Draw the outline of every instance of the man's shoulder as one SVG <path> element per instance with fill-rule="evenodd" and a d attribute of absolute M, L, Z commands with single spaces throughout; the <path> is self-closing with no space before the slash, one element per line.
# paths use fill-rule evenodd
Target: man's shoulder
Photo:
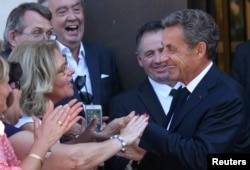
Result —
<path fill-rule="evenodd" d="M 116 57 L 113 51 L 105 46 L 98 44 L 90 42 L 87 42 L 83 41 L 83 45 L 85 52 L 86 56 L 91 56 L 91 58 L 99 58 L 99 59 L 101 63 L 105 63 L 109 62 L 114 63 L 114 62 L 116 59 Z"/>
<path fill-rule="evenodd" d="M 6 58 L 8 58 L 9 54 L 10 56 L 11 50 L 2 50 L 4 51 L 0 51 L 0 55 Z"/>
<path fill-rule="evenodd" d="M 246 50 L 249 51 L 250 49 L 250 40 L 248 40 L 246 41 L 241 43 L 236 46 L 236 51 Z"/>
<path fill-rule="evenodd" d="M 241 85 L 235 80 L 230 76 L 216 66 L 214 65 L 211 70 L 207 73 L 204 80 L 197 86 L 202 86 L 206 85 L 206 86 L 210 86 L 210 88 L 214 90 L 214 92 L 218 93 L 227 98 L 228 97 L 232 99 L 235 97 L 237 97 L 242 96 L 244 91 Z M 208 82 L 210 82 L 209 85 L 208 84 Z M 229 92 L 231 93 L 228 93 Z"/>
<path fill-rule="evenodd" d="M 109 48 L 103 45 L 87 41 L 82 41 L 83 45 L 85 50 L 89 49 L 90 50 L 96 50 L 94 51 L 98 50 L 96 51 L 109 52 L 110 54 L 111 50 Z"/>
<path fill-rule="evenodd" d="M 137 85 L 136 87 L 131 88 L 124 91 L 120 93 L 113 97 L 113 99 L 121 99 L 119 100 L 130 98 L 136 96 L 136 95 L 138 91 Z"/>
<path fill-rule="evenodd" d="M 144 87 L 148 85 L 144 84 L 147 82 L 144 81 L 140 83 L 129 88 L 113 97 L 113 100 L 125 100 L 129 98 L 129 101 L 136 100 L 138 99 L 138 95 L 139 95 L 145 91 L 146 90 L 142 90 L 146 88 Z"/>
<path fill-rule="evenodd" d="M 250 44 L 250 40 L 247 40 L 239 44 L 239 46 L 247 46 L 245 45 L 249 46 Z"/>

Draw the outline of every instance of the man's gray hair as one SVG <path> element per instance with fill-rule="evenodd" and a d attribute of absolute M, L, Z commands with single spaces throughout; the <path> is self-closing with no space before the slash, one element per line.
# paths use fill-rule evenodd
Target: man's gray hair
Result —
<path fill-rule="evenodd" d="M 188 44 L 190 48 L 192 48 L 199 42 L 205 42 L 207 46 L 207 53 L 209 58 L 212 59 L 216 56 L 218 48 L 219 36 L 219 30 L 217 25 L 213 17 L 209 14 L 203 11 L 196 9 L 186 9 L 182 10 L 176 11 L 166 16 L 162 21 L 162 23 L 164 27 L 168 27 L 176 25 L 178 25 L 182 26 L 186 43 Z"/>
<path fill-rule="evenodd" d="M 10 31 L 13 30 L 17 32 L 22 32 L 26 25 L 25 25 L 26 23 L 24 21 L 24 15 L 26 11 L 33 11 L 38 13 L 42 16 L 50 21 L 52 19 L 52 15 L 49 9 L 46 7 L 40 4 L 36 3 L 22 3 L 11 11 L 7 19 L 6 26 L 4 32 L 4 42 L 3 47 L 4 45 L 4 50 L 8 50 L 12 47 L 11 46 L 8 39 L 9 38 L 8 36 Z"/>
<path fill-rule="evenodd" d="M 50 0 L 39 0 L 36 2 L 45 6 L 48 6 L 48 1 Z M 84 5 L 85 0 L 81 0 L 82 5 Z"/>

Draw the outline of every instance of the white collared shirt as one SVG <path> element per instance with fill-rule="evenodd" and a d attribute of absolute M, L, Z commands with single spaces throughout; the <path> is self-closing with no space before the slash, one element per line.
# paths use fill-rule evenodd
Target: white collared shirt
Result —
<path fill-rule="evenodd" d="M 168 85 L 159 83 L 155 81 L 149 77 L 148 76 L 149 81 L 151 84 L 158 98 L 163 109 L 165 113 L 165 115 L 167 115 L 169 111 L 173 97 L 173 96 L 170 95 L 170 93 L 172 89 L 172 87 Z M 177 83 L 174 87 L 176 89 L 181 86 L 181 83 Z"/>
<path fill-rule="evenodd" d="M 62 54 L 66 55 L 68 64 L 71 68 L 74 68 L 75 72 L 73 75 L 74 82 L 77 76 L 82 76 L 86 75 L 86 85 L 88 93 L 93 94 L 92 91 L 92 89 L 88 67 L 85 60 L 85 51 L 82 43 L 81 42 L 78 58 L 79 56 L 79 60 L 78 65 L 72 54 L 69 48 L 63 45 L 63 44 L 58 41 L 57 42 L 59 47 Z M 82 91 L 86 91 L 86 88 L 84 87 L 80 90 Z"/>

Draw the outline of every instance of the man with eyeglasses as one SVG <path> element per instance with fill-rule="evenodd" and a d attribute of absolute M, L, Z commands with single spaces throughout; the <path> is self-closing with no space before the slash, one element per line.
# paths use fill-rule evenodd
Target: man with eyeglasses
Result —
<path fill-rule="evenodd" d="M 53 31 L 57 37 L 58 43 L 62 54 L 66 55 L 67 61 L 70 67 L 75 69 L 75 73 L 73 74 L 73 78 L 75 86 L 75 90 L 74 97 L 82 101 L 85 105 L 92 104 L 102 104 L 103 114 L 108 116 L 107 107 L 108 103 L 111 97 L 117 94 L 122 89 L 114 55 L 108 50 L 100 46 L 82 41 L 84 33 L 84 4 L 83 0 L 38 0 L 38 4 L 39 3 L 46 6 L 50 9 L 52 16 L 51 23 L 53 27 Z M 69 100 L 62 102 L 65 103 Z"/>
<path fill-rule="evenodd" d="M 23 3 L 18 6 L 11 11 L 7 19 L 6 26 L 4 32 L 4 36 L 3 51 L 0 52 L 0 56 L 1 55 L 7 58 L 15 47 L 21 43 L 27 40 L 40 40 L 44 39 L 55 40 L 56 36 L 53 33 L 53 29 L 50 22 L 52 15 L 49 9 L 37 3 Z M 10 118 L 16 115 L 21 110 L 19 105 L 19 101 L 21 94 L 21 90 L 17 88 L 12 91 L 11 95 L 13 99 L 13 102 L 6 112 L 6 120 L 11 120 Z M 26 123 L 27 127 L 32 126 L 33 128 L 33 124 Z M 32 121 L 32 117 L 26 120 L 27 122 Z M 10 123 L 15 124 L 16 122 L 11 121 Z M 17 85 L 16 83 L 14 84 L 11 85 Z M 17 115 L 21 115 L 21 113 Z"/>
<path fill-rule="evenodd" d="M 29 40 L 34 40 L 51 39 L 55 41 L 56 37 L 53 33 L 53 29 L 50 22 L 52 15 L 48 8 L 47 8 L 36 3 L 23 3 L 11 11 L 7 19 L 6 26 L 4 32 L 4 41 L 3 46 L 4 50 L 0 53 L 1 54 L 6 57 L 8 57 L 10 53 L 16 46 L 24 41 Z"/>

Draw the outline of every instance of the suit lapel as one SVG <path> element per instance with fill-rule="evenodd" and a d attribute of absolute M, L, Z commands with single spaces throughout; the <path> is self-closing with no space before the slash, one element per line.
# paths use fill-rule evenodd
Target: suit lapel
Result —
<path fill-rule="evenodd" d="M 158 99 L 156 94 L 147 77 L 146 79 L 138 89 L 138 97 L 144 105 L 144 106 L 150 115 L 150 119 L 153 120 L 154 120 L 155 123 L 162 125 L 165 127 L 165 125 L 164 125 L 166 117 L 163 109 L 161 105 L 159 100 Z"/>
<path fill-rule="evenodd" d="M 99 94 L 100 94 L 100 76 L 101 76 L 99 64 L 99 60 L 98 56 L 95 52 L 95 50 L 91 50 L 91 47 L 87 44 L 83 43 L 85 52 L 86 61 L 88 68 L 90 76 L 91 83 L 93 96 L 94 97 L 93 102 L 96 103 L 100 103 L 100 95 L 96 95 Z"/>
<path fill-rule="evenodd" d="M 216 66 L 214 64 L 212 67 L 205 76 L 196 87 L 192 93 L 190 95 L 188 99 L 184 104 L 178 114 L 177 112 L 176 114 L 172 120 L 171 125 L 169 130 L 172 131 L 174 131 L 181 123 L 183 119 L 191 113 L 193 108 L 194 108 L 203 100 L 207 97 L 209 93 L 209 89 L 211 89 L 214 85 L 215 87 L 216 82 L 215 80 L 218 74 L 218 71 Z"/>

